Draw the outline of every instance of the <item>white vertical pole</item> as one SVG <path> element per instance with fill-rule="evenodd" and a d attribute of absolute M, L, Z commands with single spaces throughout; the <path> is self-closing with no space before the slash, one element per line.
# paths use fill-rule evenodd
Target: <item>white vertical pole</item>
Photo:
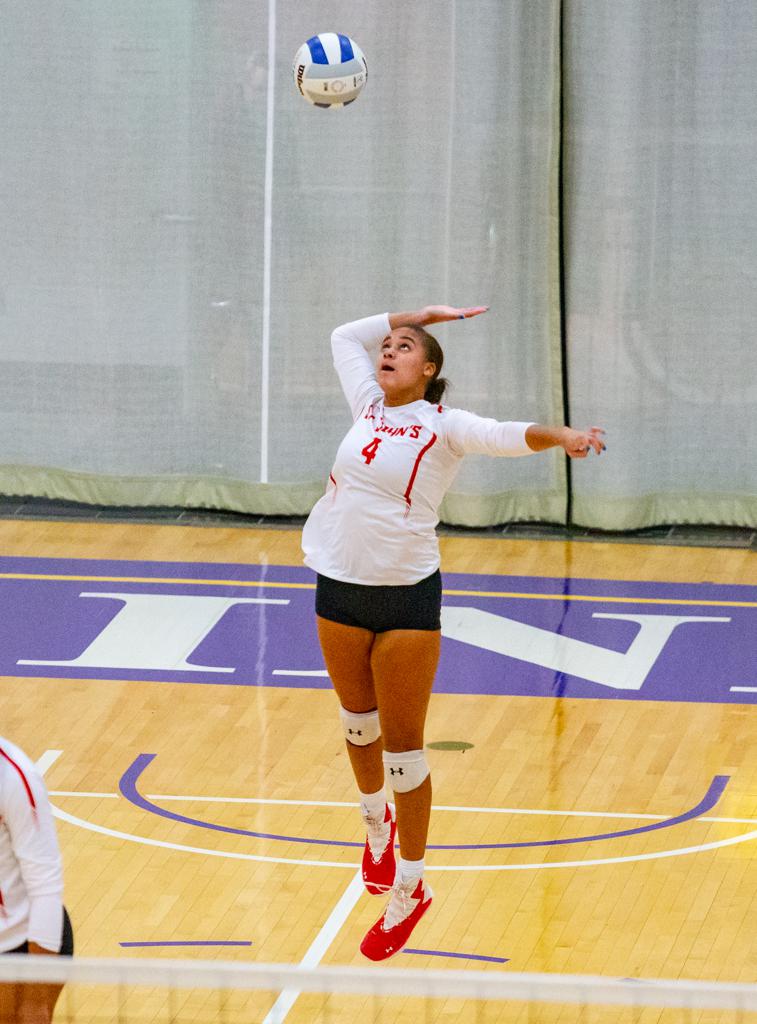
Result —
<path fill-rule="evenodd" d="M 274 117 L 274 98 L 276 63 L 276 0 L 268 0 L 268 61 L 264 203 L 263 285 L 262 347 L 261 366 L 261 420 L 260 483 L 267 483 L 269 472 L 268 460 L 269 450 L 269 400 L 271 305 L 272 220 Z"/>
<path fill-rule="evenodd" d="M 456 145 L 455 130 L 456 49 L 456 14 L 457 2 L 453 0 L 451 8 L 450 41 L 450 58 L 448 121 L 447 136 L 448 140 L 446 174 L 445 205 L 445 225 L 443 249 L 445 261 L 443 294 L 446 296 L 443 302 L 455 303 L 460 300 L 450 294 L 451 262 L 451 226 L 452 206 L 451 197 L 453 162 L 454 150 Z"/>

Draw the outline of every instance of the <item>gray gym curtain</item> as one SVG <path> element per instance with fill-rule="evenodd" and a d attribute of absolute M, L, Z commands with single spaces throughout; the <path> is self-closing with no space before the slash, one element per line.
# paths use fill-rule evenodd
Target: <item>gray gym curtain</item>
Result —
<path fill-rule="evenodd" d="M 607 457 L 573 466 L 575 520 L 592 527 L 621 530 L 671 522 L 757 525 L 757 88 L 757 5 L 751 0 L 566 0 L 564 5 L 565 201 L 565 249 L 568 373 L 571 412 L 574 423 L 600 422 L 610 428 Z"/>
<path fill-rule="evenodd" d="M 116 504 L 189 504 L 264 513 L 305 513 L 322 491 L 336 447 L 350 420 L 331 365 L 328 336 L 336 324 L 365 314 L 435 302 L 492 303 L 488 318 L 439 330 L 455 386 L 450 401 L 501 418 L 560 418 L 556 221 L 558 5 L 553 0 L 519 4 L 468 3 L 325 3 L 303 7 L 299 0 L 129 0 L 14 0 L 6 5 L 0 55 L 2 139 L 1 323 L 0 488 L 5 494 L 34 494 Z M 448 514 L 470 524 L 524 518 L 560 519 L 564 509 L 564 469 L 555 454 L 531 462 L 472 460 L 464 470 Z M 312 33 L 334 29 L 352 34 L 367 53 L 370 78 L 364 94 L 349 110 L 323 111 L 304 103 L 289 72 L 295 50 Z"/>
<path fill-rule="evenodd" d="M 575 521 L 602 528 L 632 528 L 659 522 L 757 523 L 755 449 L 755 113 L 757 7 L 742 0 L 563 0 L 392 0 L 303 4 L 298 0 L 7 0 L 0 43 L 0 490 L 108 504 L 205 506 L 261 513 L 306 513 L 320 493 L 349 418 L 331 366 L 328 339 L 334 324 L 371 312 L 435 302 L 492 304 L 486 318 L 438 328 L 454 386 L 448 402 L 498 417 L 561 422 L 563 368 L 567 371 L 572 422 L 607 426 L 609 454 L 572 466 Z M 553 451 L 527 460 L 468 459 L 443 510 L 445 520 L 474 526 L 514 520 L 563 521 L 567 495 L 564 459 Z M 289 73 L 293 54 L 308 35 L 329 29 L 351 33 L 367 53 L 370 77 L 364 95 L 343 112 L 312 109 L 296 92 Z M 567 364 L 561 366 L 559 199 L 563 209 Z M 561 70 L 564 132 L 563 191 L 559 194 Z"/>

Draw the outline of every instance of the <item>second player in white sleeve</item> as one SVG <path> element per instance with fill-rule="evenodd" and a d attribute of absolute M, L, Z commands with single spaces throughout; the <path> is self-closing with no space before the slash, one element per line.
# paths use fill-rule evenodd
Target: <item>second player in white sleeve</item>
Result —
<path fill-rule="evenodd" d="M 73 952 L 73 930 L 63 902 L 62 864 L 52 812 L 44 782 L 35 765 L 22 749 L 0 736 L 0 954 L 56 955 L 71 956 Z M 20 1024 L 49 1024 L 62 985 L 41 983 L 17 984 L 0 984 L 0 1021 L 12 1020 Z"/>
<path fill-rule="evenodd" d="M 384 960 L 402 949 L 433 897 L 423 875 L 431 802 L 431 783 L 422 745 L 427 707 L 439 657 L 441 588 L 436 530 L 440 505 L 467 453 L 520 457 L 558 445 L 578 459 L 604 449 L 600 427 L 582 431 L 527 422 L 501 422 L 443 405 L 442 349 L 425 328 L 431 324 L 481 315 L 488 307 L 429 306 L 419 311 L 371 316 L 339 327 L 332 334 L 333 361 L 353 416 L 353 425 L 339 447 L 324 496 L 315 505 L 305 525 L 302 540 L 305 562 L 317 572 L 316 613 L 324 660 L 341 705 L 341 717 L 367 832 L 362 869 L 366 889 L 373 894 L 389 894 L 388 907 L 361 943 L 361 951 L 371 960 Z M 384 776 L 391 780 L 395 803 L 387 801 Z M 395 833 L 401 846 L 398 864 L 394 852 Z M 368 354 L 378 345 L 377 362 Z"/>

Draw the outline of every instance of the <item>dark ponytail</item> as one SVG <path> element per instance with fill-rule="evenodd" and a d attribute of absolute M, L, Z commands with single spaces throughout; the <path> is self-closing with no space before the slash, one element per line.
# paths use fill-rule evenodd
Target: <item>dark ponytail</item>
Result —
<path fill-rule="evenodd" d="M 425 400 L 436 405 L 441 404 L 444 395 L 449 385 L 448 379 L 441 377 L 435 377 L 428 383 L 424 396 Z"/>
<path fill-rule="evenodd" d="M 434 363 L 435 367 L 434 375 L 427 384 L 424 395 L 425 400 L 436 405 L 440 404 L 449 384 L 448 380 L 440 376 L 444 359 L 443 351 L 437 340 L 423 328 L 418 326 L 413 326 L 412 329 L 424 347 L 426 361 Z"/>

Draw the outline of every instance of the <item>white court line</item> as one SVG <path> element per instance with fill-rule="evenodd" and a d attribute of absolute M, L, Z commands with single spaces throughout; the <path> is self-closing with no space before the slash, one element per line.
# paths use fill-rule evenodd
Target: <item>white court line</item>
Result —
<path fill-rule="evenodd" d="M 304 671 L 292 670 L 273 670 L 272 674 L 280 676 L 313 677 L 328 677 L 328 672 L 325 670 L 308 670 Z"/>
<path fill-rule="evenodd" d="M 692 846 L 649 853 L 615 857 L 567 861 L 528 862 L 511 864 L 427 865 L 427 871 L 482 871 L 541 870 L 598 866 L 661 859 L 667 857 L 688 855 L 727 847 L 757 839 L 757 829 L 738 836 Z M 109 829 L 86 821 L 51 805 L 53 816 L 84 829 L 128 841 L 182 851 L 233 859 L 321 867 L 354 868 L 354 862 L 329 862 L 229 852 L 179 844 L 137 836 Z M 61 751 L 50 750 L 45 752 L 37 763 L 44 772 L 61 755 Z"/>
<path fill-rule="evenodd" d="M 632 820 L 666 820 L 670 815 L 644 813 L 538 809 L 526 808 L 460 806 L 453 805 L 432 805 L 432 812 L 446 812 L 558 817 L 597 818 Z M 199 795 L 147 794 L 147 799 L 154 801 L 187 802 L 200 802 L 247 805 L 330 807 L 359 808 L 359 802 L 301 800 L 243 797 L 223 797 Z M 83 797 L 103 799 L 119 799 L 120 793 L 65 791 L 51 790 L 48 795 L 59 797 Z M 757 825 L 757 818 L 701 816 L 691 820 L 696 822 Z"/>
<path fill-rule="evenodd" d="M 81 797 L 103 799 L 118 799 L 120 794 L 114 793 L 86 792 L 54 790 L 49 790 L 47 795 L 58 797 Z"/>
<path fill-rule="evenodd" d="M 671 814 L 663 814 L 569 810 L 557 810 L 503 807 L 487 807 L 444 805 L 432 805 L 432 812 L 446 812 L 558 817 L 597 818 L 658 821 L 670 818 Z M 359 808 L 359 802 L 298 800 L 261 798 L 191 796 L 164 794 L 148 794 L 147 798 L 154 801 L 227 803 L 236 804 Z M 691 820 L 712 823 L 757 824 L 756 818 L 717 817 L 701 816 Z"/>
<path fill-rule="evenodd" d="M 344 923 L 357 903 L 364 890 L 361 872 L 359 869 L 352 879 L 297 967 L 304 969 L 317 967 Z M 295 989 L 284 989 L 279 995 L 271 1009 L 264 1019 L 263 1024 L 281 1024 L 296 1001 L 300 993 Z"/>
<path fill-rule="evenodd" d="M 68 823 L 86 830 L 119 839 L 144 845 L 151 845 L 186 852 L 260 862 L 283 863 L 307 866 L 354 867 L 354 863 L 316 861 L 303 859 L 279 858 L 241 853 L 234 853 L 174 843 L 137 836 L 100 826 L 70 814 L 51 804 L 51 808 L 53 816 Z M 62 754 L 62 750 L 48 750 L 35 762 L 42 775 Z M 89 794 L 73 793 L 77 796 L 90 795 L 98 797 L 112 797 L 117 798 L 120 794 Z M 56 795 L 56 791 L 51 791 L 49 795 Z M 57 795 L 71 795 L 69 792 Z"/>
<path fill-rule="evenodd" d="M 736 692 L 757 693 L 757 686 L 731 686 L 730 689 L 731 692 Z"/>
<path fill-rule="evenodd" d="M 527 863 L 504 865 L 426 866 L 426 870 L 447 871 L 460 871 L 521 870 L 541 868 L 570 868 L 587 867 L 652 860 L 668 857 L 689 855 L 722 848 L 757 839 L 757 829 L 729 839 L 720 840 L 688 847 L 650 853 L 616 857 L 560 862 Z"/>
<path fill-rule="evenodd" d="M 62 750 L 49 749 L 42 754 L 40 758 L 36 762 L 36 766 L 41 775 L 44 776 L 47 771 L 52 765 L 63 754 Z"/>
<path fill-rule="evenodd" d="M 279 863 L 300 866 L 346 868 L 354 869 L 354 862 L 332 862 L 302 859 L 284 858 L 225 851 L 214 849 L 197 847 L 139 836 L 107 828 L 82 819 L 62 810 L 55 805 L 51 805 L 54 817 L 83 829 L 122 840 L 140 844 L 160 847 L 179 851 L 226 858 L 269 863 Z"/>
<path fill-rule="evenodd" d="M 448 871 L 539 870 L 596 866 L 610 864 L 625 863 L 691 854 L 733 845 L 757 838 L 757 829 L 732 838 L 689 847 L 660 851 L 655 853 L 631 855 L 599 859 L 562 862 L 532 862 L 498 865 L 457 865 L 447 866 L 430 864 L 425 867 L 429 871 Z M 299 866 L 347 868 L 354 869 L 354 862 L 336 862 L 266 856 L 232 852 L 173 843 L 134 835 L 106 828 L 69 814 L 51 804 L 54 817 L 87 830 L 127 841 L 185 852 L 259 862 L 282 863 Z"/>

